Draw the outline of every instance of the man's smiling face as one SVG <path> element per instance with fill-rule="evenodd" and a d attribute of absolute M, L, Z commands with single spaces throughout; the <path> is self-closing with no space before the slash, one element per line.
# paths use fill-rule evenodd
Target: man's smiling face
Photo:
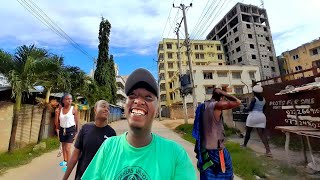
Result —
<path fill-rule="evenodd" d="M 126 114 L 128 121 L 128 123 L 131 128 L 140 129 L 151 130 L 151 128 L 153 120 L 157 113 L 158 103 L 158 101 L 155 95 L 147 90 L 143 88 L 138 88 L 129 93 L 125 108 Z"/>

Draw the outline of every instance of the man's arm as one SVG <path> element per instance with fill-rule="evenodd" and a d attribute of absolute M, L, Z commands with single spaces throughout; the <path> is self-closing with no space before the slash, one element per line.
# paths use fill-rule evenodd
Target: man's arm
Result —
<path fill-rule="evenodd" d="M 68 162 L 67 169 L 63 177 L 63 180 L 67 180 L 69 177 L 75 165 L 77 164 L 79 156 L 80 156 L 81 152 L 79 149 L 75 148 L 74 149 L 74 150 L 69 161 Z"/>
<path fill-rule="evenodd" d="M 232 109 L 239 106 L 241 103 L 241 101 L 237 98 L 234 96 L 230 95 L 227 93 L 219 89 L 215 89 L 216 93 L 217 93 L 223 96 L 230 101 L 223 101 L 225 100 L 220 101 L 219 100 L 215 106 L 215 109 L 220 110 Z"/>

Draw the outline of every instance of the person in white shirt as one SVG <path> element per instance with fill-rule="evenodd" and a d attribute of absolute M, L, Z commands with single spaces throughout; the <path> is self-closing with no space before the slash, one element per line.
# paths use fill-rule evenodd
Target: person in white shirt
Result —
<path fill-rule="evenodd" d="M 55 116 L 55 121 L 56 131 L 58 135 L 59 139 L 62 144 L 62 148 L 63 156 L 64 160 L 58 165 L 63 166 L 62 170 L 65 172 L 67 168 L 67 163 L 69 160 L 71 156 L 71 145 L 73 142 L 77 132 L 78 132 L 79 126 L 79 119 L 77 111 L 72 104 L 72 97 L 70 94 L 66 94 L 62 97 L 61 102 L 61 108 L 57 108 Z"/>

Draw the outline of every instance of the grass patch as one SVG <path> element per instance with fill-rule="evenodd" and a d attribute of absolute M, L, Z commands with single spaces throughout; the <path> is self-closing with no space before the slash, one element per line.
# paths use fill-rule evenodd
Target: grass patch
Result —
<path fill-rule="evenodd" d="M 183 134 L 183 138 L 186 140 L 191 141 L 189 142 L 195 143 L 195 141 L 193 137 L 192 138 L 192 134 L 193 124 L 182 124 L 180 125 L 175 128 L 176 132 L 181 133 L 179 134 Z M 240 131 L 234 128 L 230 128 L 225 124 L 224 123 L 225 136 L 228 137 L 232 136 L 233 135 L 237 135 L 235 134 L 240 133 Z"/>
<path fill-rule="evenodd" d="M 230 142 L 226 142 L 226 147 L 230 153 L 231 154 L 233 166 L 235 174 L 236 174 L 247 180 L 256 179 L 255 176 L 256 175 L 262 178 L 265 178 L 264 168 L 261 161 L 258 158 L 253 151 L 249 149 L 242 149 L 238 143 Z"/>
<path fill-rule="evenodd" d="M 302 146 L 300 137 L 296 136 L 293 134 L 291 134 L 290 137 L 289 149 L 292 150 L 296 151 L 300 151 L 302 150 Z M 270 142 L 278 147 L 284 147 L 285 145 L 286 138 L 284 134 L 281 134 L 270 138 Z"/>
<path fill-rule="evenodd" d="M 228 127 L 224 122 L 224 124 L 225 136 L 228 137 L 232 136 L 233 135 L 239 134 L 241 132 L 237 129 Z"/>
<path fill-rule="evenodd" d="M 193 124 L 182 124 L 178 126 L 177 126 L 175 130 L 180 134 L 182 134 L 182 138 L 190 142 L 195 144 L 196 141 L 195 140 L 192 136 L 192 134 Z"/>
<path fill-rule="evenodd" d="M 56 137 L 52 137 L 54 138 L 49 138 L 42 141 L 46 143 L 46 149 L 43 150 L 33 151 L 34 144 L 27 145 L 26 147 L 13 151 L 15 152 L 9 153 L 4 153 L 0 154 L 0 175 L 2 175 L 7 169 L 15 167 L 29 163 L 32 159 L 41 155 L 44 153 L 49 152 L 58 148 L 60 144 L 60 143 Z"/>

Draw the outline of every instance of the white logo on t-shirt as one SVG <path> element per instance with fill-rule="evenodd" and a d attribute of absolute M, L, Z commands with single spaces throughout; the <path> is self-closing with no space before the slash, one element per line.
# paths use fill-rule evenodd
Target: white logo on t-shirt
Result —
<path fill-rule="evenodd" d="M 105 134 L 104 137 L 106 140 L 108 138 Z"/>

